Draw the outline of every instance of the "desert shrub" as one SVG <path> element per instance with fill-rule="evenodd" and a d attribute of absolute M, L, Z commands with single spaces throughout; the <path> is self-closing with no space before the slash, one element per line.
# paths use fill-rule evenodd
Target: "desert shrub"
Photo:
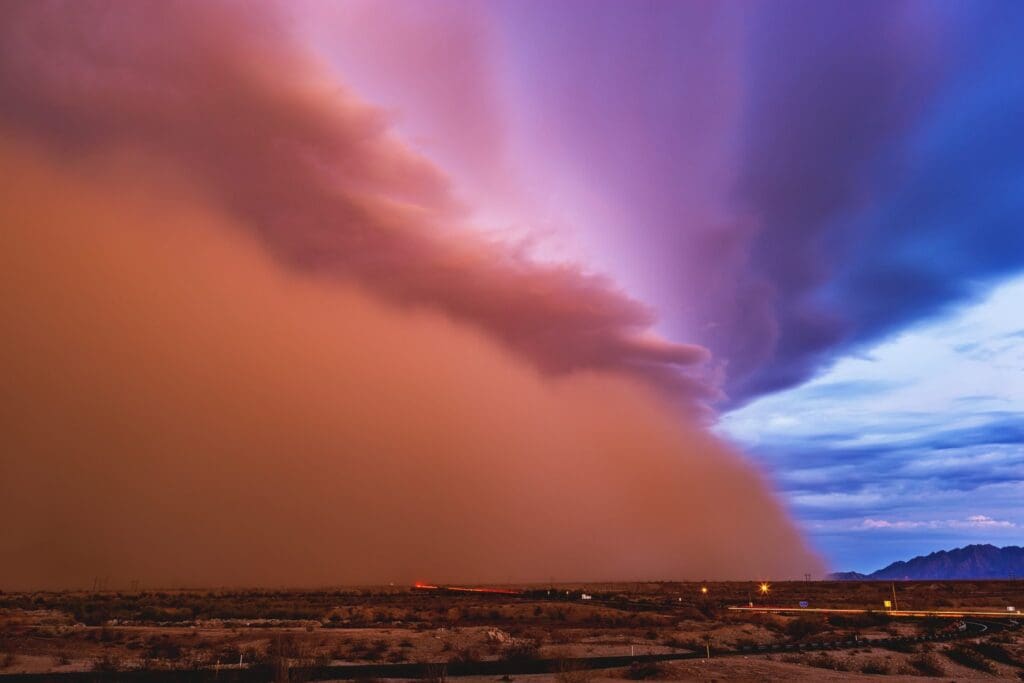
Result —
<path fill-rule="evenodd" d="M 532 640 L 518 640 L 506 647 L 501 654 L 502 659 L 506 661 L 525 661 L 539 658 L 539 648 L 537 643 Z"/>
<path fill-rule="evenodd" d="M 216 649 L 216 659 L 225 662 L 237 662 L 242 654 L 241 648 L 236 644 L 225 643 Z"/>
<path fill-rule="evenodd" d="M 862 665 L 860 671 L 865 674 L 871 674 L 886 675 L 892 672 L 892 666 L 886 661 L 877 659 L 873 659 L 866 662 Z"/>
<path fill-rule="evenodd" d="M 945 669 L 940 661 L 934 654 L 926 653 L 914 657 L 909 660 L 909 664 L 919 673 L 925 676 L 939 677 L 945 675 Z"/>
<path fill-rule="evenodd" d="M 301 644 L 295 636 L 290 634 L 282 634 L 272 639 L 268 646 L 267 653 L 269 657 L 278 657 L 288 659 L 300 658 L 303 654 Z"/>
<path fill-rule="evenodd" d="M 995 668 L 984 655 L 974 649 L 962 645 L 958 645 L 943 652 L 948 658 L 957 663 L 964 666 L 988 673 L 995 673 Z"/>
<path fill-rule="evenodd" d="M 6 669 L 11 667 L 15 665 L 18 661 L 18 657 L 14 652 L 9 652 L 4 654 L 0 660 L 0 668 Z"/>
<path fill-rule="evenodd" d="M 373 661 L 380 658 L 387 647 L 386 641 L 382 648 L 376 641 L 373 643 L 360 639 L 346 640 L 341 644 L 348 647 L 347 653 L 340 645 L 335 651 L 335 655 L 337 659 L 346 659 L 350 660 L 365 659 Z"/>
<path fill-rule="evenodd" d="M 556 644 L 563 644 L 572 642 L 573 638 L 571 633 L 560 629 L 554 629 L 547 634 L 549 641 Z"/>
<path fill-rule="evenodd" d="M 677 649 L 681 649 L 685 647 L 684 643 L 678 636 L 673 635 L 665 638 L 661 640 L 661 644 L 667 647 Z"/>
<path fill-rule="evenodd" d="M 177 644 L 168 640 L 155 640 L 150 642 L 146 655 L 151 659 L 160 659 L 174 661 L 180 659 L 182 655 L 182 648 Z"/>
<path fill-rule="evenodd" d="M 565 621 L 567 618 L 567 610 L 560 608 L 554 608 L 549 610 L 549 618 L 555 621 Z"/>
<path fill-rule="evenodd" d="M 827 669 L 838 671 L 847 671 L 850 669 L 844 661 L 825 653 L 819 653 L 806 660 L 807 665 L 818 668 Z"/>
<path fill-rule="evenodd" d="M 378 662 L 384 658 L 387 649 L 379 649 L 371 647 L 364 652 L 362 658 L 372 662 Z"/>
<path fill-rule="evenodd" d="M 989 659 L 1002 663 L 1014 666 L 1024 666 L 1024 664 L 1005 648 L 998 644 L 991 642 L 982 642 L 971 646 L 971 647 L 983 656 Z"/>
<path fill-rule="evenodd" d="M 677 639 L 678 647 L 682 649 L 703 652 L 705 651 L 706 641 L 695 639 Z"/>
<path fill-rule="evenodd" d="M 449 663 L 468 663 L 479 662 L 481 659 L 480 651 L 473 647 L 463 647 L 455 650 L 449 658 Z"/>
<path fill-rule="evenodd" d="M 817 668 L 830 669 L 834 669 L 834 661 L 832 657 L 825 653 L 818 653 L 807 658 L 805 662 L 808 665 Z"/>
<path fill-rule="evenodd" d="M 800 639 L 820 633 L 826 629 L 826 624 L 824 620 L 816 617 L 801 616 L 794 619 L 787 624 L 785 628 L 786 634 L 793 638 Z"/>
<path fill-rule="evenodd" d="M 93 670 L 99 672 L 112 672 L 119 671 L 122 666 L 122 659 L 111 653 L 105 653 L 93 663 Z"/>

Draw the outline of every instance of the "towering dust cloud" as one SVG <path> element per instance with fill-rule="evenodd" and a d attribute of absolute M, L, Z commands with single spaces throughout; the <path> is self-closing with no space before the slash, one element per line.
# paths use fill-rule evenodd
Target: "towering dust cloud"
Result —
<path fill-rule="evenodd" d="M 172 204 L 130 174 L 92 169 L 89 181 L 9 147 L 3 150 L 0 263 L 2 283 L 3 457 L 0 481 L 0 565 L 0 586 L 86 586 L 94 575 L 138 579 L 149 585 L 325 584 L 417 580 L 472 581 L 792 576 L 819 568 L 761 482 L 734 454 L 703 432 L 680 425 L 679 417 L 636 381 L 597 371 L 554 378 L 538 372 L 481 334 L 438 314 L 383 305 L 351 285 L 296 275 L 280 267 L 226 218 L 171 188 Z"/>
<path fill-rule="evenodd" d="M 327 78 L 259 8 L 203 3 L 110 3 L 9 2 L 0 11 L 0 374 L 0 588 L 84 586 L 97 576 L 152 585 L 314 585 L 395 581 L 495 581 L 798 576 L 821 568 L 755 472 L 699 426 L 689 409 L 715 393 L 698 369 L 707 352 L 650 335 L 653 313 L 602 279 L 573 266 L 541 264 L 469 230 L 445 174 L 390 135 L 385 117 Z"/>

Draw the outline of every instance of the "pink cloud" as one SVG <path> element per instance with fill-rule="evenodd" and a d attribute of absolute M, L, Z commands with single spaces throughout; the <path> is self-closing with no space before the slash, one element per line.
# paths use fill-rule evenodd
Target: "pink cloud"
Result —
<path fill-rule="evenodd" d="M 698 367 L 708 356 L 701 347 L 654 339 L 647 330 L 656 321 L 652 309 L 624 295 L 612 282 L 573 264 L 540 265 L 501 243 L 489 241 L 465 227 L 465 208 L 455 199 L 448 176 L 391 134 L 388 117 L 342 87 L 294 42 L 273 13 L 261 7 L 180 2 L 113 5 L 103 2 L 6 3 L 0 10 L 0 92 L 0 125 L 61 152 L 69 161 L 130 150 L 186 178 L 255 233 L 284 264 L 305 272 L 356 281 L 395 303 L 437 309 L 488 332 L 548 374 L 604 368 L 646 377 L 682 396 L 707 400 L 717 393 Z"/>

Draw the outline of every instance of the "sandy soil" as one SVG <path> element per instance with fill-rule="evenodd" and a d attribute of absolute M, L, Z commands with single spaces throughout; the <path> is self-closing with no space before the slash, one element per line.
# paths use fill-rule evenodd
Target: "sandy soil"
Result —
<path fill-rule="evenodd" d="M 1024 680 L 1024 631 L 1007 631 L 960 643 L 913 643 L 902 651 L 870 647 L 870 640 L 895 635 L 913 635 L 950 627 L 941 620 L 893 620 L 882 614 L 835 618 L 818 615 L 785 616 L 730 612 L 723 606 L 747 601 L 748 584 L 709 584 L 725 597 L 710 599 L 696 585 L 663 583 L 572 587 L 596 595 L 596 600 L 584 602 L 562 590 L 527 596 L 424 594 L 400 588 L 329 591 L 191 591 L 0 594 L 0 673 L 223 667 L 284 660 L 293 666 L 375 663 L 479 661 L 505 658 L 516 648 L 525 649 L 525 657 L 550 659 L 702 651 L 708 643 L 713 651 L 782 643 L 819 642 L 857 638 L 866 644 L 855 650 L 720 657 L 678 662 L 643 671 L 570 672 L 548 677 L 524 676 L 521 680 L 556 679 L 564 683 L 618 679 L 709 680 L 922 680 L 922 669 L 945 680 Z M 900 585 L 900 598 L 915 608 L 965 606 L 1004 609 L 1006 604 L 1024 604 L 1024 582 L 926 583 Z M 808 598 L 818 605 L 871 605 L 892 588 L 874 585 L 794 583 L 774 586 L 772 599 L 782 604 Z M 990 674 L 956 663 L 946 652 L 958 646 L 972 648 Z M 979 655 L 982 642 L 990 648 Z"/>

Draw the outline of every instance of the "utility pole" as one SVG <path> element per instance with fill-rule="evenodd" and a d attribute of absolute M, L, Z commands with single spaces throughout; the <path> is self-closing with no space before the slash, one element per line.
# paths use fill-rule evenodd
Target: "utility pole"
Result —
<path fill-rule="evenodd" d="M 893 581 L 891 585 L 893 600 L 893 608 L 894 610 L 898 610 L 898 603 L 896 597 L 895 586 Z"/>

